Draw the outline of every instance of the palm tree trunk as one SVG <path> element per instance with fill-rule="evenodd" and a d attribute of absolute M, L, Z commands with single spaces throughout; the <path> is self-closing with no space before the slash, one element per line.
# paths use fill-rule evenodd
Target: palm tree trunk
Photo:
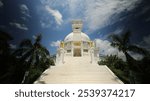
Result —
<path fill-rule="evenodd" d="M 26 80 L 27 76 L 28 78 L 29 72 L 30 71 L 26 71 L 24 75 L 23 79 L 21 83 L 24 84 Z"/>
<path fill-rule="evenodd" d="M 27 81 L 30 71 L 32 60 L 32 58 L 30 58 L 30 59 L 27 64 L 28 64 L 27 67 L 27 69 L 24 75 L 22 82 L 23 84 L 28 83 Z"/>

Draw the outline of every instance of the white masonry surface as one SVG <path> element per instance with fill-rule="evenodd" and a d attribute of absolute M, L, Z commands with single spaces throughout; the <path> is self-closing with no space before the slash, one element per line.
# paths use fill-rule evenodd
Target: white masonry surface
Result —
<path fill-rule="evenodd" d="M 91 84 L 122 84 L 124 83 L 120 80 L 119 80 L 117 76 L 116 77 L 112 71 L 105 65 L 99 65 L 96 63 L 90 63 L 90 58 L 88 57 L 69 57 L 65 58 L 65 62 L 66 61 L 63 65 L 63 63 L 56 66 L 52 66 L 52 67 L 47 69 L 41 76 L 36 82 L 35 80 L 35 84 L 80 84 L 84 83 Z"/>

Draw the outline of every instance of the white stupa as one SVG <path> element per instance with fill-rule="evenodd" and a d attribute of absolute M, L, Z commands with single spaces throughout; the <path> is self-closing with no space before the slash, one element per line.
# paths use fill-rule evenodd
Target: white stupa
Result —
<path fill-rule="evenodd" d="M 97 62 L 99 58 L 99 49 L 94 41 L 91 41 L 87 34 L 86 34 L 82 32 L 82 28 L 83 24 L 81 20 L 74 20 L 76 21 L 72 21 L 72 30 L 74 30 L 63 39 L 65 40 L 60 43 L 60 46 L 57 51 L 56 62 L 56 64 L 65 63 L 66 59 L 66 58 L 71 57 L 84 57 L 88 58 L 89 56 L 90 60 L 89 62 L 94 63 L 92 62 Z"/>
<path fill-rule="evenodd" d="M 60 43 L 60 47 L 58 47 L 56 59 L 56 66 L 52 66 L 43 72 L 43 73 L 37 81 L 35 81 L 35 84 L 60 84 L 67 84 L 74 83 L 72 84 L 78 83 L 76 84 L 83 83 L 94 83 L 98 84 L 101 83 L 117 84 L 124 83 L 105 65 L 98 65 L 97 62 L 99 59 L 99 49 L 94 41 L 91 41 L 87 34 L 83 33 L 82 31 L 82 27 L 83 25 L 81 20 L 74 20 L 76 21 L 72 21 L 72 26 L 73 32 L 72 32 L 66 36 L 62 42 Z"/>

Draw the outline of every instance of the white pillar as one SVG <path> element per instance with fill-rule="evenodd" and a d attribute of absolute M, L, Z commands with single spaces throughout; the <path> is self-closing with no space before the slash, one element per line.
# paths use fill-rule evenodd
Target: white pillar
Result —
<path fill-rule="evenodd" d="M 91 63 L 95 62 L 94 61 L 94 51 L 92 47 L 90 50 Z"/>
<path fill-rule="evenodd" d="M 73 42 L 71 42 L 71 49 L 72 56 L 73 58 L 74 54 Z"/>
<path fill-rule="evenodd" d="M 83 42 L 81 42 L 81 55 L 83 58 Z"/>
<path fill-rule="evenodd" d="M 61 62 L 64 63 L 65 63 L 64 58 L 65 52 L 63 48 L 60 49 L 61 58 Z"/>
<path fill-rule="evenodd" d="M 56 65 L 58 65 L 60 63 L 61 55 L 60 49 L 61 48 L 57 49 L 56 60 Z"/>
<path fill-rule="evenodd" d="M 56 56 L 56 60 L 55 64 L 57 65 L 59 61 L 59 56 L 57 52 Z"/>

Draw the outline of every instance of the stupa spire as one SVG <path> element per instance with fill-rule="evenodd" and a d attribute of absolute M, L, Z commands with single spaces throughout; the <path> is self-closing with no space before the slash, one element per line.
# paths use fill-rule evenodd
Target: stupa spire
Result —
<path fill-rule="evenodd" d="M 73 20 L 72 23 L 72 29 L 74 33 L 80 33 L 82 30 L 83 23 L 82 20 Z"/>

